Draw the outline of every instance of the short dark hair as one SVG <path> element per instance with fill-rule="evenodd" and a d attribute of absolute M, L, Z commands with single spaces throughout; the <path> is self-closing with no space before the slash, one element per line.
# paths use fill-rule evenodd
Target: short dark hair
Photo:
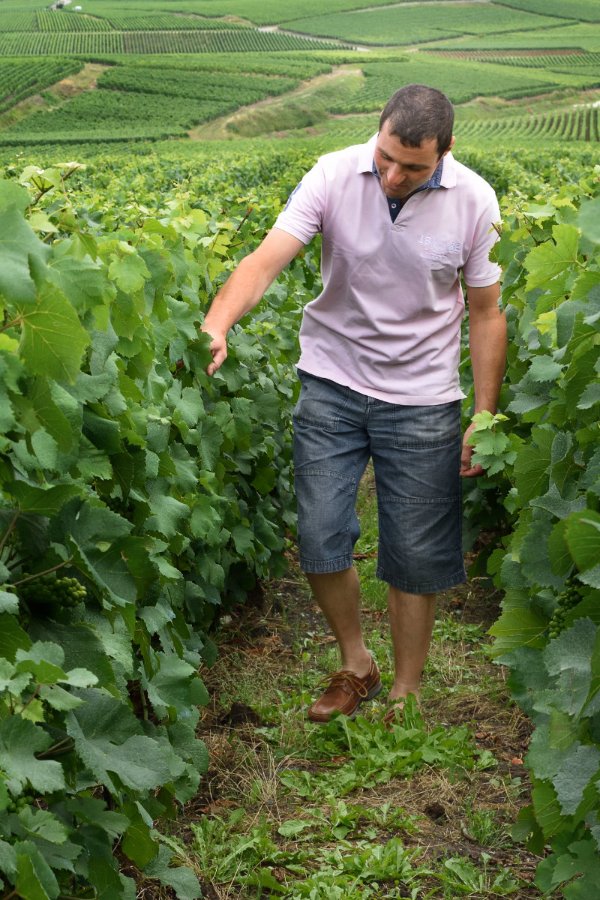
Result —
<path fill-rule="evenodd" d="M 447 96 L 439 90 L 420 84 L 409 84 L 396 91 L 387 103 L 381 114 L 379 127 L 381 131 L 385 123 L 389 121 L 389 132 L 399 138 L 404 145 L 418 148 L 424 140 L 435 138 L 440 157 L 450 146 L 453 132 L 454 114 L 453 106 Z"/>

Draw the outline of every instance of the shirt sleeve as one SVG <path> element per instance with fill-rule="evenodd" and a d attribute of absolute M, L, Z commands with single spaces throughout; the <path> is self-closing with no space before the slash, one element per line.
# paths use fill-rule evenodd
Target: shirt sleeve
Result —
<path fill-rule="evenodd" d="M 274 227 L 285 231 L 303 242 L 307 245 L 316 234 L 321 232 L 326 195 L 324 171 L 322 164 L 318 163 L 308 172 L 290 195 L 284 209 L 279 215 L 274 223 Z"/>
<path fill-rule="evenodd" d="M 477 220 L 472 246 L 467 260 L 463 267 L 463 274 L 466 285 L 472 287 L 485 287 L 496 283 L 500 279 L 501 269 L 499 265 L 489 259 L 489 254 L 499 235 L 494 226 L 499 224 L 501 217 L 497 200 L 493 191 Z"/>

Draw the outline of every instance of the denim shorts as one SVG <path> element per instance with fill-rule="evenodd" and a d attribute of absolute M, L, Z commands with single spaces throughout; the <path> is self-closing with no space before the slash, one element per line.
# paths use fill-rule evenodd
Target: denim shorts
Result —
<path fill-rule="evenodd" d="M 352 567 L 354 546 L 361 532 L 355 508 L 358 486 L 370 458 L 373 463 L 378 503 L 379 537 L 377 576 L 395 588 L 414 594 L 434 593 L 465 581 L 462 547 L 462 523 L 460 471 L 461 442 L 460 401 L 430 406 L 396 405 L 363 395 L 333 382 L 298 371 L 302 388 L 294 413 L 294 454 L 300 561 L 303 572 L 315 574 L 337 572 Z"/>

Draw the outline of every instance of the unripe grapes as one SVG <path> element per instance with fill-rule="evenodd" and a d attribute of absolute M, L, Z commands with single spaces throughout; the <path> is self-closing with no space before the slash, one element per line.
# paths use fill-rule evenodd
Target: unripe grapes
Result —
<path fill-rule="evenodd" d="M 557 638 L 564 628 L 565 622 L 568 612 L 576 606 L 582 599 L 579 589 L 579 585 L 572 578 L 567 581 L 564 589 L 558 598 L 556 607 L 548 626 L 549 637 L 552 639 Z"/>
<path fill-rule="evenodd" d="M 86 588 L 74 577 L 58 577 L 52 574 L 31 579 L 20 585 L 18 589 L 21 597 L 30 607 L 39 605 L 66 608 L 73 607 L 84 601 L 87 595 Z"/>

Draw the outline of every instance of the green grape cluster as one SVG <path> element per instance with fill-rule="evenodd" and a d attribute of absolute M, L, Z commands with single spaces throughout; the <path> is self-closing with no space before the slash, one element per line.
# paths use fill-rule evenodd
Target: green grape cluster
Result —
<path fill-rule="evenodd" d="M 16 798 L 10 800 L 6 808 L 7 813 L 18 813 L 26 807 L 34 804 L 36 798 L 32 795 L 24 794 Z"/>
<path fill-rule="evenodd" d="M 73 607 L 84 601 L 87 595 L 86 588 L 74 577 L 57 577 L 52 574 L 32 579 L 19 586 L 19 593 L 21 597 L 28 605 L 35 606 L 39 605 L 66 608 Z"/>
<path fill-rule="evenodd" d="M 548 626 L 549 632 L 550 639 L 557 638 L 564 628 L 566 617 L 569 611 L 582 600 L 578 585 L 573 579 L 569 579 L 563 591 L 558 598 L 557 605 Z"/>

